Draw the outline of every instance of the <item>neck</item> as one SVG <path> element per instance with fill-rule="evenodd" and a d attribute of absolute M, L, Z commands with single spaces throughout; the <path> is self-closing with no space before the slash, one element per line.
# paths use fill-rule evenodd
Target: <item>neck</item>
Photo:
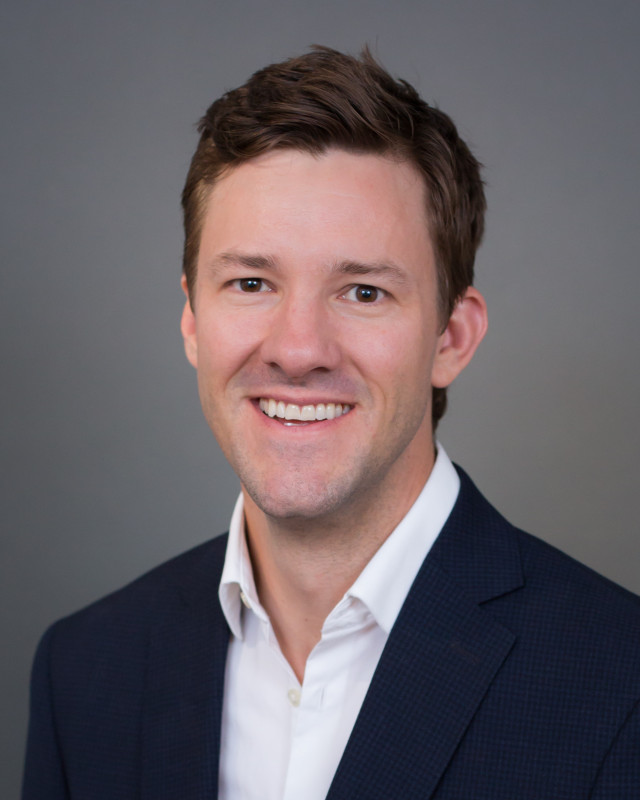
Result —
<path fill-rule="evenodd" d="M 379 493 L 374 503 L 370 499 L 349 511 L 342 509 L 340 513 L 320 519 L 276 518 L 266 515 L 243 488 L 247 541 L 257 589 L 261 603 L 268 614 L 283 654 L 302 683 L 308 655 L 320 639 L 324 621 L 354 582 L 369 561 L 412 506 L 424 485 L 432 466 L 432 461 L 425 475 L 410 485 L 395 487 L 395 491 Z"/>

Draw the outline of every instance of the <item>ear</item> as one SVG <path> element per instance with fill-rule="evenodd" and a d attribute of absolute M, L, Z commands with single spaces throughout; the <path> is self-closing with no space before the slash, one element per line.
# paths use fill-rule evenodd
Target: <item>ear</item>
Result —
<path fill-rule="evenodd" d="M 444 331 L 440 336 L 432 370 L 432 386 L 440 388 L 447 387 L 458 376 L 471 360 L 478 346 L 486 333 L 488 325 L 486 302 L 478 290 L 470 286 L 456 305 Z"/>
<path fill-rule="evenodd" d="M 193 367 L 197 368 L 197 341 L 195 316 L 191 305 L 186 278 L 183 274 L 181 281 L 181 286 L 186 298 L 185 305 L 182 314 L 180 327 L 183 338 L 186 356 Z"/>

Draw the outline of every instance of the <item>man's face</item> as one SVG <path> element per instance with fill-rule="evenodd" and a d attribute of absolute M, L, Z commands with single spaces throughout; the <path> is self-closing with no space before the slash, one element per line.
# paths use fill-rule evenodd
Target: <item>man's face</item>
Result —
<path fill-rule="evenodd" d="M 263 511 L 276 518 L 327 518 L 367 508 L 373 503 L 417 494 L 432 467 L 431 392 L 440 343 L 435 262 L 426 219 L 424 182 L 412 166 L 374 155 L 355 155 L 336 149 L 318 157 L 287 149 L 262 156 L 231 170 L 213 188 L 206 211 L 198 260 L 193 312 L 187 302 L 181 324 L 188 358 L 197 367 L 200 396 L 206 419 L 245 489 Z"/>

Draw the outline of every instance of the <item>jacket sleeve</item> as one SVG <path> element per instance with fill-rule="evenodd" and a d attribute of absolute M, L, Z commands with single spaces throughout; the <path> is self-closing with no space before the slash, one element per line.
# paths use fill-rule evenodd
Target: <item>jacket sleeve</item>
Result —
<path fill-rule="evenodd" d="M 22 800 L 70 800 L 65 773 L 57 736 L 50 677 L 51 649 L 55 626 L 46 632 L 39 645 L 34 661 L 31 678 L 30 715 L 22 796 Z"/>
<path fill-rule="evenodd" d="M 629 715 L 617 735 L 599 771 L 590 800 L 629 800 L 633 798 L 640 798 L 640 702 L 638 702 Z"/>

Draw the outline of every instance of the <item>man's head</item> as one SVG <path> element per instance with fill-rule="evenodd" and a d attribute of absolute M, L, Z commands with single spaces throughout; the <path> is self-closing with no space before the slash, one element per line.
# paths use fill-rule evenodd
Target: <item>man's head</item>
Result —
<path fill-rule="evenodd" d="M 288 149 L 319 156 L 332 148 L 354 153 L 387 156 L 415 167 L 424 180 L 426 219 L 436 261 L 440 323 L 443 330 L 457 302 L 472 283 L 475 254 L 483 235 L 485 202 L 478 164 L 447 115 L 425 103 L 408 83 L 395 81 L 365 50 L 360 60 L 319 46 L 307 54 L 260 70 L 244 86 L 229 92 L 212 104 L 198 126 L 201 136 L 182 195 L 185 230 L 183 267 L 192 303 L 195 294 L 196 268 L 204 219 L 212 187 L 227 171 L 269 152 Z M 446 387 L 434 387 L 431 414 L 434 428 L 446 409 Z"/>

